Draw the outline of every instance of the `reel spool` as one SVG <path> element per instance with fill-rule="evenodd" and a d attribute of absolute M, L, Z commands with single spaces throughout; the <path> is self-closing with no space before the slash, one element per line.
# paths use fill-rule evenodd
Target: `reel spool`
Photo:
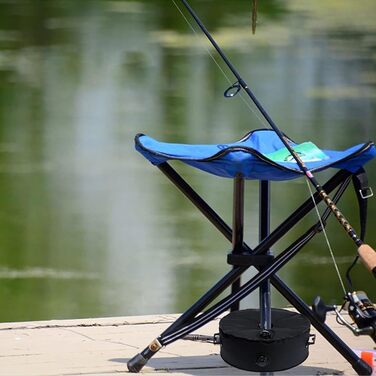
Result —
<path fill-rule="evenodd" d="M 315 343 L 310 338 L 310 321 L 300 314 L 281 309 L 271 309 L 272 325 L 271 330 L 262 330 L 260 327 L 260 311 L 255 309 L 247 309 L 238 311 L 232 312 L 219 321 L 219 330 L 221 349 L 220 354 L 224 361 L 233 366 L 245 370 L 259 372 L 269 372 L 285 370 L 296 366 L 303 362 L 308 356 L 308 345 Z"/>

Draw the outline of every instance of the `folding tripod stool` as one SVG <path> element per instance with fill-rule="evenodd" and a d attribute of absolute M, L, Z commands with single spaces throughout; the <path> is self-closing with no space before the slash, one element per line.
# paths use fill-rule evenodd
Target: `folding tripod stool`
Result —
<path fill-rule="evenodd" d="M 294 179 L 304 176 L 297 165 L 288 155 L 280 139 L 273 130 L 259 129 L 249 133 L 237 142 L 228 144 L 194 145 L 163 143 L 141 134 L 136 136 L 136 149 L 163 172 L 176 186 L 232 244 L 232 249 L 226 258 L 232 269 L 224 276 L 144 350 L 128 361 L 128 369 L 132 372 L 139 372 L 151 357 L 163 347 L 186 336 L 229 309 L 231 312 L 220 321 L 218 341 L 221 345 L 221 356 L 228 363 L 238 368 L 260 372 L 271 372 L 291 368 L 303 362 L 308 357 L 308 346 L 311 342 L 309 331 L 311 323 L 341 355 L 349 362 L 358 374 L 371 374 L 372 370 L 313 312 L 309 306 L 276 275 L 277 271 L 293 258 L 316 234 L 322 231 L 331 212 L 328 208 L 322 214 L 320 220 L 274 258 L 269 249 L 322 201 L 322 197 L 317 193 L 307 199 L 277 227 L 270 233 L 269 224 L 270 211 L 269 192 L 269 182 Z M 376 156 L 376 149 L 372 142 L 354 146 L 344 151 L 320 150 L 314 155 L 308 155 L 310 151 L 299 153 L 310 171 L 315 172 L 333 167 L 339 170 L 323 186 L 326 193 L 333 193 L 333 202 L 337 203 L 353 177 L 364 172 L 363 165 Z M 229 227 L 219 216 L 168 163 L 169 160 L 177 160 L 196 168 L 218 176 L 232 178 L 234 182 L 233 205 L 233 229 Z M 243 241 L 244 187 L 245 180 L 260 180 L 259 217 L 260 221 L 259 232 L 260 242 L 253 250 Z M 299 313 L 271 308 L 270 297 L 270 283 L 286 298 Z M 256 310 L 239 310 L 239 302 L 258 287 L 260 292 L 260 308 Z M 245 283 L 241 284 L 241 276 L 252 265 L 259 272 Z M 212 303 L 226 288 L 231 288 L 230 294 L 217 302 Z M 301 147 L 285 136 L 289 143 L 296 151 Z M 366 187 L 362 187 L 359 194 L 365 199 Z"/>

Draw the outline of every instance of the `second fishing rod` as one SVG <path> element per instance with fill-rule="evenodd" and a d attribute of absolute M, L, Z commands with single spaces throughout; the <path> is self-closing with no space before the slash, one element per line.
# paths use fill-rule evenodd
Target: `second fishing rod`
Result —
<path fill-rule="evenodd" d="M 206 36 L 217 52 L 236 78 L 237 82 L 227 90 L 234 88 L 235 94 L 242 88 L 250 98 L 272 129 L 273 129 L 296 162 L 300 170 L 308 179 L 333 213 L 338 221 L 342 226 L 358 248 L 358 253 L 366 267 L 376 278 L 376 253 L 374 249 L 362 241 L 348 221 L 325 191 L 312 173 L 294 150 L 283 133 L 274 122 L 246 83 L 232 64 L 201 21 L 195 12 L 186 0 L 180 0 L 183 4 L 195 21 L 199 27 Z"/>

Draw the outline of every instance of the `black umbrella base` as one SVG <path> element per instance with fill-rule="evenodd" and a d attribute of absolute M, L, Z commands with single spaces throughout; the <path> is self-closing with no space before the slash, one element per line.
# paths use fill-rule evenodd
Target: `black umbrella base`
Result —
<path fill-rule="evenodd" d="M 247 309 L 238 311 L 232 312 L 220 320 L 219 326 L 221 346 L 221 356 L 225 362 L 235 367 L 240 369 L 258 372 L 269 372 L 285 370 L 296 366 L 303 362 L 308 356 L 310 321 L 300 314 L 281 309 L 272 309 L 271 313 L 272 329 L 266 332 L 260 329 L 260 311 L 255 309 Z"/>

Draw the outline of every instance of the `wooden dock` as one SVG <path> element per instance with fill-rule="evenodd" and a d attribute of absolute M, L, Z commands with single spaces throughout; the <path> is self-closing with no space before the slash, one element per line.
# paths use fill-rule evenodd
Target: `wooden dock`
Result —
<path fill-rule="evenodd" d="M 10 376 L 105 375 L 120 375 L 128 372 L 126 362 L 156 337 L 175 319 L 177 315 L 146 316 L 88 319 L 9 323 L 0 323 L 0 376 Z M 159 351 L 142 370 L 141 374 L 176 375 L 247 375 L 254 373 L 238 370 L 228 365 L 220 358 L 218 345 L 180 340 Z M 316 343 L 310 347 L 310 355 L 306 361 L 299 366 L 287 371 L 276 373 L 286 375 L 356 375 L 351 366 L 317 333 Z M 347 329 L 337 324 L 333 315 L 328 315 L 328 323 L 351 348 L 367 350 L 374 349 L 374 342 L 368 337 L 356 337 Z M 214 320 L 196 333 L 212 335 L 218 331 L 218 320 Z"/>

